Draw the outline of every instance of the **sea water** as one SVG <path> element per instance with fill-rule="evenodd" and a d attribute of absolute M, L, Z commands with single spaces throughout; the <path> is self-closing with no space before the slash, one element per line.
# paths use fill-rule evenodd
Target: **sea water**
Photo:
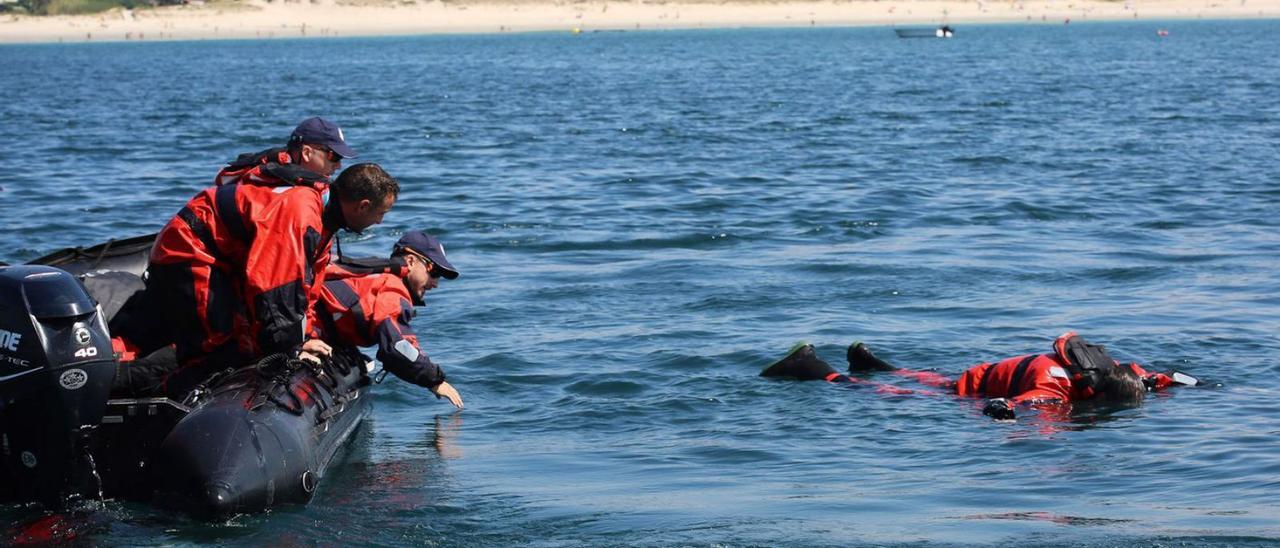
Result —
<path fill-rule="evenodd" d="M 544 546 L 694 546 L 1019 543 L 1108 545 L 1265 544 L 1280 541 L 1280 169 L 1280 28 L 1275 21 L 961 25 L 954 40 L 902 40 L 886 27 L 0 46 L 0 261 L 24 262 L 56 249 L 156 231 L 236 154 L 281 145 L 297 121 L 318 114 L 339 123 L 362 161 L 378 162 L 400 180 L 403 194 L 383 224 L 342 239 L 347 255 L 382 255 L 406 229 L 439 234 L 461 276 L 431 292 L 413 328 L 467 402 L 463 412 L 394 377 L 373 388 L 374 410 L 308 504 L 209 524 L 142 504 L 114 501 L 70 515 L 64 529 L 93 544 Z M 893 363 L 955 374 L 980 361 L 1049 350 L 1054 337 L 1071 329 L 1155 370 L 1181 369 L 1211 381 L 1211 387 L 1158 393 L 1138 408 L 1059 415 L 1028 410 L 1013 424 L 982 417 L 979 402 L 942 395 L 886 395 L 823 383 L 759 379 L 760 370 L 803 339 L 840 370 L 846 345 L 860 339 Z M 0 524 L 28 522 L 39 511 L 0 507 Z"/>

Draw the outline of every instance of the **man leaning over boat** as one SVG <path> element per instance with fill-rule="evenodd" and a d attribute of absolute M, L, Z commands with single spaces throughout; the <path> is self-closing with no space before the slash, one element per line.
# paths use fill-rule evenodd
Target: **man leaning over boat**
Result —
<path fill-rule="evenodd" d="M 438 397 L 447 399 L 459 409 L 464 406 L 457 390 L 447 382 L 444 370 L 428 358 L 411 326 L 415 314 L 414 305 L 422 306 L 425 293 L 437 287 L 440 278 L 456 279 L 460 272 L 448 261 L 442 242 L 425 232 L 412 231 L 404 234 L 394 246 L 390 259 L 345 261 L 341 256 L 338 263 L 329 265 L 316 308 L 320 338 L 336 346 L 378 346 L 377 357 L 385 369 L 403 380 L 426 388 Z"/>
<path fill-rule="evenodd" d="M 216 371 L 246 365 L 263 356 L 281 353 L 296 357 L 301 353 L 327 354 L 329 347 L 320 340 L 307 340 L 308 324 L 314 324 L 315 287 L 323 284 L 335 233 L 340 229 L 358 232 L 382 221 L 400 193 L 397 181 L 376 164 L 359 164 L 346 169 L 330 186 L 329 177 L 345 158 L 355 156 L 337 125 L 316 117 L 302 122 L 292 133 L 286 150 L 245 155 L 221 171 L 214 186 L 199 193 L 168 222 L 158 236 L 148 267 L 147 289 L 142 309 L 121 326 L 121 336 L 138 346 L 140 356 L 168 343 L 175 344 L 177 368 L 164 372 L 159 387 L 164 394 L 177 400 Z"/>

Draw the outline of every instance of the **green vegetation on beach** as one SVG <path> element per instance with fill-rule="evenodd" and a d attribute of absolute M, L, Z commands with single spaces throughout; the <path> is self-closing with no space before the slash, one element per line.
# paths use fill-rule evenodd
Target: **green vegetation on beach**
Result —
<path fill-rule="evenodd" d="M 0 2 L 0 12 L 25 13 L 33 15 L 71 15 L 96 13 L 118 8 L 131 9 L 139 7 L 148 7 L 186 3 L 182 0 L 17 0 L 8 2 Z"/>

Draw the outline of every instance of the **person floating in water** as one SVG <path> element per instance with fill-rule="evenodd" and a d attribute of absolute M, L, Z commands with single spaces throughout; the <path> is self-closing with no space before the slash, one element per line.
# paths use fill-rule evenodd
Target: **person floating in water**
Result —
<path fill-rule="evenodd" d="M 1067 332 L 1054 342 L 1052 353 L 1023 355 L 994 362 L 983 362 L 968 369 L 956 380 L 936 372 L 901 369 L 878 358 L 863 343 L 855 342 L 847 350 L 849 373 L 888 371 L 911 378 L 923 384 L 951 391 L 957 395 L 988 398 L 982 413 L 1001 420 L 1015 419 L 1015 408 L 1022 404 L 1094 401 L 1122 404 L 1139 404 L 1147 391 L 1158 391 L 1177 385 L 1196 386 L 1200 381 L 1182 372 L 1150 373 L 1136 363 L 1122 364 L 1111 357 L 1103 346 L 1091 344 L 1073 332 Z M 788 377 L 803 380 L 824 380 L 835 383 L 873 384 L 882 391 L 894 393 L 914 393 L 914 391 L 852 377 L 840 373 L 818 357 L 812 345 L 797 345 L 785 358 L 768 366 L 760 375 L 766 377 Z"/>

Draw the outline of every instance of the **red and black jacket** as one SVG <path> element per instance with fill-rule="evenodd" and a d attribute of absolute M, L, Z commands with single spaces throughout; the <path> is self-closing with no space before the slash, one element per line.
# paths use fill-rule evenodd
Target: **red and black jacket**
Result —
<path fill-rule="evenodd" d="M 273 162 L 255 166 L 239 174 L 234 182 L 213 187 L 199 193 L 161 230 L 151 256 L 151 263 L 161 265 L 183 264 L 211 266 L 232 275 L 247 313 L 256 352 L 260 354 L 293 351 L 305 340 L 306 324 L 315 317 L 309 308 L 315 297 L 314 288 L 322 282 L 333 235 L 343 224 L 337 207 L 326 211 L 327 179 L 298 166 Z"/>
<path fill-rule="evenodd" d="M 386 369 L 401 379 L 423 387 L 434 388 L 445 380 L 445 373 L 421 349 L 418 339 L 409 324 L 415 316 L 412 298 L 399 273 L 384 273 L 366 274 L 349 270 L 336 265 L 330 265 L 316 307 L 323 338 L 331 343 L 364 347 L 378 345 L 376 357 Z"/>
<path fill-rule="evenodd" d="M 214 180 L 214 186 L 220 186 L 239 182 L 252 172 L 260 172 L 260 168 L 272 163 L 282 165 L 294 163 L 286 147 L 268 149 L 254 153 L 245 153 L 240 155 L 233 161 L 219 171 Z"/>
<path fill-rule="evenodd" d="M 965 371 L 958 380 L 956 389 L 959 395 L 992 398 L 1007 398 L 1013 403 L 1058 401 L 1063 402 L 1081 401 L 1093 396 L 1090 390 L 1073 381 L 1068 362 L 1062 350 L 1064 343 L 1071 337 L 1076 337 L 1075 333 L 1067 333 L 1055 340 L 1055 352 L 1051 354 L 1034 354 L 1010 358 L 994 363 L 981 363 Z M 1136 363 L 1122 364 L 1116 363 L 1122 367 L 1127 366 L 1157 390 L 1163 389 L 1175 384 L 1172 378 L 1162 373 L 1149 373 Z"/>

